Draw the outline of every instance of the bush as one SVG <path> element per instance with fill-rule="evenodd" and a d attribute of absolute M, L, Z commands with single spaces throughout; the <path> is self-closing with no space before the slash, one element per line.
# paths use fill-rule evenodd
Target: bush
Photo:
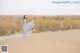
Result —
<path fill-rule="evenodd" d="M 23 31 L 22 30 L 22 19 L 20 18 L 6 17 L 4 18 L 2 18 L 2 20 L 0 24 L 0 36 L 13 34 L 19 32 Z"/>
<path fill-rule="evenodd" d="M 34 28 L 35 30 L 39 32 L 42 31 L 51 31 L 62 30 L 75 29 L 79 29 L 80 27 L 80 19 L 75 18 L 71 17 L 66 17 L 65 15 L 63 19 L 63 17 L 58 18 L 60 17 L 36 17 L 35 19 L 33 18 L 31 18 L 31 20 L 34 19 L 35 23 L 36 24 Z M 63 25 L 63 27 L 60 26 Z M 29 19 L 30 19 L 30 18 L 29 17 Z"/>

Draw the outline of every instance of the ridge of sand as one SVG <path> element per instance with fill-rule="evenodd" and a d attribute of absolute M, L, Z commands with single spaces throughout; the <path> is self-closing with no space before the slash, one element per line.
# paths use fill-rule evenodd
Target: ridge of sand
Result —
<path fill-rule="evenodd" d="M 18 38 L 14 38 L 10 39 L 2 40 L 0 42 L 4 44 L 8 45 L 8 51 L 9 49 L 8 53 L 80 53 L 80 30 L 71 30 L 67 31 L 63 31 L 53 32 L 48 31 L 50 32 L 44 32 L 32 34 L 28 34 L 31 35 L 31 36 L 22 37 Z"/>

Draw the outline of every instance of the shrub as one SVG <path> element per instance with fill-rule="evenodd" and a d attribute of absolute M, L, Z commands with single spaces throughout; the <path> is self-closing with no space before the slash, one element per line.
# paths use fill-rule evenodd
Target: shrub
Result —
<path fill-rule="evenodd" d="M 21 18 L 17 18 L 9 17 L 10 18 L 6 17 L 1 19 L 3 20 L 0 22 L 0 36 L 4 35 L 8 35 L 13 34 L 19 32 L 23 31 L 22 30 L 22 19 Z"/>

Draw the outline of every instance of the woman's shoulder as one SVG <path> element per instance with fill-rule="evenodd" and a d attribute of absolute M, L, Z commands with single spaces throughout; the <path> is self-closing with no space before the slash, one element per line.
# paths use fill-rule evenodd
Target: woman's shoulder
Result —
<path fill-rule="evenodd" d="M 23 19 L 24 22 L 27 22 L 26 19 Z"/>

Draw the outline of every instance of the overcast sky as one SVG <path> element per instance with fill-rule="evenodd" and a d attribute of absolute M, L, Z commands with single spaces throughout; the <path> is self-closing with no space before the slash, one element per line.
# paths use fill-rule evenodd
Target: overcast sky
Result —
<path fill-rule="evenodd" d="M 25 14 L 38 15 L 80 15 L 80 3 L 78 4 L 58 4 L 60 5 L 56 4 L 54 4 L 53 5 L 52 0 L 0 0 L 0 15 L 21 15 Z M 78 0 L 79 2 L 80 0 Z M 59 1 L 61 0 L 58 0 Z M 70 0 L 70 1 L 71 1 L 72 0 Z M 56 0 L 56 1 L 57 1 L 57 0 Z M 75 0 L 75 1 L 76 1 L 76 0 Z"/>

